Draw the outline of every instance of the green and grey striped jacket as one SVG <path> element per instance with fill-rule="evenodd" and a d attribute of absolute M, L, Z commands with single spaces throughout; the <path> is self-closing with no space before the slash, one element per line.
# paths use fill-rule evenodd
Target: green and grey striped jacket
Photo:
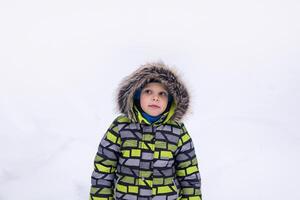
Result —
<path fill-rule="evenodd" d="M 122 83 L 118 95 L 119 108 L 123 114 L 117 117 L 110 126 L 101 141 L 94 162 L 94 169 L 91 179 L 92 184 L 90 192 L 90 200 L 110 200 L 114 199 L 119 200 L 123 199 L 130 200 L 173 200 L 177 199 L 186 200 L 201 200 L 201 181 L 195 149 L 191 138 L 185 126 L 180 120 L 185 113 L 188 107 L 189 97 L 186 89 L 175 73 L 162 63 L 149 63 L 140 68 L 125 80 Z M 174 99 L 171 108 L 157 121 L 151 124 L 142 116 L 139 110 L 130 99 L 133 99 L 134 92 L 152 79 L 158 80 L 167 86 Z M 136 79 L 141 76 L 145 77 L 141 80 Z"/>

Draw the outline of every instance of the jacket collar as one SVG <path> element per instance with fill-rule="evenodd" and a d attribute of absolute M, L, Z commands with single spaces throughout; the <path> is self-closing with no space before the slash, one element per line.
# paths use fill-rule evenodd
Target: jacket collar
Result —
<path fill-rule="evenodd" d="M 135 117 L 134 121 L 135 121 L 142 124 L 153 125 L 158 125 L 167 123 L 174 114 L 176 106 L 176 103 L 173 101 L 169 110 L 161 115 L 160 119 L 152 123 L 149 121 L 143 116 L 141 112 L 135 104 L 133 107 L 133 111 L 135 115 L 134 117 Z"/>

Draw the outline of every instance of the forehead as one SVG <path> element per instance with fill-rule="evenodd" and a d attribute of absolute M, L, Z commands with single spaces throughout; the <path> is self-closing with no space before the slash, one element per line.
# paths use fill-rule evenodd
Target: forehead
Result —
<path fill-rule="evenodd" d="M 163 84 L 156 82 L 152 82 L 147 84 L 146 84 L 144 88 L 143 89 L 149 88 L 154 89 L 162 90 L 167 91 L 167 89 Z"/>

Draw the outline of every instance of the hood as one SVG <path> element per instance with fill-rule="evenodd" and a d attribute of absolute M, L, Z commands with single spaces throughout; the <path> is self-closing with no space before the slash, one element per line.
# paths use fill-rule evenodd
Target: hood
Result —
<path fill-rule="evenodd" d="M 173 116 L 169 116 L 168 118 L 176 121 L 180 121 L 186 113 L 189 107 L 190 98 L 187 90 L 185 86 L 178 76 L 175 71 L 170 68 L 162 62 L 152 62 L 141 66 L 131 74 L 123 79 L 119 85 L 117 92 L 117 100 L 118 110 L 122 113 L 126 115 L 129 119 L 133 120 L 135 119 L 134 108 L 134 95 L 137 89 L 145 87 L 144 86 L 148 83 L 153 80 L 158 81 L 165 85 L 168 91 L 173 97 L 173 104 L 176 106 L 172 106 L 173 111 L 169 113 Z"/>

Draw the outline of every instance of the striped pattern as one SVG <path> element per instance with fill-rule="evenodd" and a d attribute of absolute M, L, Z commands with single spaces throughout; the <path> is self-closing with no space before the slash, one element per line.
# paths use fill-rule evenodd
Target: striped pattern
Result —
<path fill-rule="evenodd" d="M 201 182 L 196 155 L 192 140 L 183 123 L 179 123 L 172 120 L 163 123 L 155 124 L 150 124 L 133 122 L 124 116 L 119 116 L 113 122 L 105 134 L 100 143 L 97 154 L 94 161 L 94 169 L 91 179 L 92 184 L 90 192 L 90 200 L 108 200 L 112 199 L 143 200 L 173 200 L 177 199 L 186 200 L 201 200 L 200 182 Z"/>

